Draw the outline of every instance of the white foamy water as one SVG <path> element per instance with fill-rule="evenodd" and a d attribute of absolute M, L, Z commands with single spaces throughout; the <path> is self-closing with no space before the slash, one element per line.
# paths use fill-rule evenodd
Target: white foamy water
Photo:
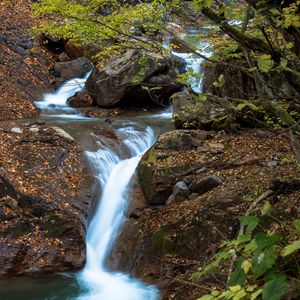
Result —
<path fill-rule="evenodd" d="M 124 142 L 124 146 L 127 147 L 132 157 L 122 160 L 115 153 L 108 149 L 100 149 L 96 152 L 87 152 L 87 155 L 93 166 L 99 182 L 103 189 L 96 212 L 88 229 L 87 240 L 87 262 L 85 267 L 78 277 L 79 283 L 88 291 L 83 295 L 77 299 L 102 300 L 155 300 L 159 297 L 157 289 L 154 287 L 146 285 L 124 274 L 110 272 L 105 269 L 105 261 L 110 251 L 122 223 L 127 205 L 127 200 L 130 184 L 130 180 L 135 170 L 142 155 L 153 143 L 155 138 L 153 132 L 149 127 L 143 132 L 137 132 L 131 127 L 126 127 L 119 130 L 127 133 L 127 138 Z"/>
<path fill-rule="evenodd" d="M 35 102 L 35 105 L 39 108 L 43 110 L 50 110 L 60 109 L 71 112 L 76 111 L 76 110 L 70 107 L 66 104 L 66 100 L 77 92 L 81 91 L 84 89 L 85 83 L 87 79 L 91 72 L 89 72 L 82 78 L 77 78 L 71 79 L 64 83 L 56 92 L 48 94 L 45 95 L 42 101 Z"/>

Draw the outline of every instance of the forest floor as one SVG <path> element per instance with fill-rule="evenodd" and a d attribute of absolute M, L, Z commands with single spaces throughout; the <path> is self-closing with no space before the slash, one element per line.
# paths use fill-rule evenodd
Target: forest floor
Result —
<path fill-rule="evenodd" d="M 0 1 L 0 105 L 0 120 L 28 118 L 38 114 L 38 109 L 33 105 L 33 101 L 39 100 L 45 92 L 53 90 L 50 83 L 51 79 L 49 71 L 53 62 L 53 58 L 39 43 L 30 33 L 31 28 L 37 24 L 38 20 L 33 17 L 31 10 L 31 2 L 22 0 L 6 1 Z"/>

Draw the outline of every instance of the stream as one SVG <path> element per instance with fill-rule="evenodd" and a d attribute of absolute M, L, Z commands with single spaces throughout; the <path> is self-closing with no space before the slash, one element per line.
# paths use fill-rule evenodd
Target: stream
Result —
<path fill-rule="evenodd" d="M 116 146 L 111 146 L 104 137 L 98 136 L 94 133 L 96 127 L 108 128 L 104 119 L 85 117 L 76 109 L 67 106 L 65 100 L 84 88 L 84 84 L 90 73 L 87 73 L 85 77 L 72 79 L 66 82 L 54 93 L 45 95 L 42 101 L 36 102 L 42 113 L 35 119 L 44 122 L 49 126 L 58 126 L 70 134 L 81 146 L 90 164 L 100 191 L 92 218 L 87 231 L 87 262 L 82 272 L 62 274 L 50 277 L 32 278 L 21 278 L 0 283 L 0 300 L 65 300 L 69 299 L 88 300 L 159 300 L 159 292 L 156 287 L 147 285 L 128 275 L 107 270 L 105 263 L 124 220 L 124 214 L 127 208 L 131 184 L 131 179 L 142 156 L 153 144 L 159 135 L 173 128 L 171 108 L 154 113 L 136 113 L 114 117 L 109 120 L 110 126 L 116 134 L 122 137 L 121 142 Z M 195 73 L 199 72 L 202 59 L 192 54 L 173 51 L 173 54 L 185 60 L 188 68 L 192 69 Z M 192 78 L 191 86 L 195 93 L 201 92 L 202 84 L 202 79 Z M 186 36 L 190 38 L 196 37 L 196 32 L 192 31 Z M 204 54 L 210 55 L 210 51 Z M 201 44 L 202 48 L 207 45 Z"/>
<path fill-rule="evenodd" d="M 41 114 L 38 118 L 39 121 L 45 121 L 47 125 L 59 126 L 74 137 L 84 150 L 101 191 L 96 206 L 95 211 L 89 225 L 87 235 L 87 261 L 83 271 L 73 274 L 65 274 L 44 278 L 21 278 L 5 283 L 0 283 L 0 299 L 14 300 L 21 299 L 39 300 L 46 299 L 52 300 L 75 299 L 84 300 L 88 299 L 119 300 L 154 300 L 159 299 L 159 291 L 153 286 L 149 286 L 125 274 L 107 271 L 105 264 L 106 259 L 120 230 L 128 202 L 131 179 L 142 156 L 154 143 L 158 135 L 172 128 L 172 113 L 170 109 L 155 113 L 144 113 L 111 118 L 110 125 L 116 133 L 123 137 L 117 147 L 108 148 L 104 138 L 95 135 L 93 131 L 95 127 L 108 126 L 103 119 L 86 117 L 82 115 L 75 109 L 66 106 L 66 99 L 82 89 L 89 73 L 83 78 L 69 80 L 54 93 L 45 95 L 43 100 L 35 103 L 41 110 Z"/>

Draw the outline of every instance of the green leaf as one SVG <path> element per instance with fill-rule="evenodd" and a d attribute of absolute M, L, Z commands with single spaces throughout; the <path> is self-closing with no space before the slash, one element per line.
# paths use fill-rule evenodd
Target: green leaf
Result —
<path fill-rule="evenodd" d="M 263 289 L 262 295 L 262 299 L 265 300 L 278 300 L 287 292 L 288 288 L 288 284 L 287 280 L 285 276 L 279 276 L 281 277 L 277 277 L 271 280 L 266 283 Z"/>
<path fill-rule="evenodd" d="M 243 258 L 239 258 L 236 263 L 234 271 L 232 274 L 228 283 L 230 287 L 239 285 L 243 285 L 247 277 L 247 276 L 242 267 L 243 264 L 245 260 Z"/>
<path fill-rule="evenodd" d="M 300 234 L 300 220 L 296 220 L 294 223 L 295 228 L 297 233 Z"/>
<path fill-rule="evenodd" d="M 261 211 L 262 215 L 265 215 L 271 212 L 272 208 L 272 207 L 269 201 L 265 201 L 263 207 L 262 206 Z"/>
<path fill-rule="evenodd" d="M 288 60 L 285 58 L 281 58 L 280 62 L 280 66 L 282 69 L 286 69 L 287 68 Z"/>
<path fill-rule="evenodd" d="M 260 221 L 260 219 L 258 217 L 254 216 L 243 216 L 238 218 L 240 219 L 239 220 L 242 225 L 247 226 L 246 230 L 246 234 L 250 234 L 256 228 Z"/>
<path fill-rule="evenodd" d="M 248 260 L 244 260 L 244 261 L 241 266 L 244 271 L 245 275 L 246 273 L 247 275 L 250 270 L 252 266 L 250 261 Z"/>
<path fill-rule="evenodd" d="M 225 78 L 223 74 L 221 74 L 218 79 L 218 81 L 214 82 L 213 83 L 214 86 L 220 88 L 222 88 L 224 86 L 225 82 Z"/>
<path fill-rule="evenodd" d="M 255 292 L 251 294 L 251 296 L 250 300 L 254 300 L 257 299 L 258 296 L 262 293 L 263 289 L 260 289 Z"/>
<path fill-rule="evenodd" d="M 258 56 L 257 60 L 258 66 L 261 71 L 266 73 L 270 71 L 272 68 L 274 64 L 273 60 L 272 60 L 270 55 L 266 54 L 261 54 L 263 55 Z"/>
<path fill-rule="evenodd" d="M 252 270 L 255 276 L 255 278 L 257 278 L 266 273 L 269 269 L 273 267 L 278 257 L 278 254 L 274 246 L 270 246 L 262 251 L 258 249 L 256 251 L 251 261 L 252 265 Z"/>
<path fill-rule="evenodd" d="M 243 103 L 238 104 L 236 107 L 238 111 L 240 111 L 247 106 L 247 103 L 243 102 Z"/>
<path fill-rule="evenodd" d="M 281 241 L 282 237 L 278 234 L 274 234 L 270 235 L 262 232 L 260 232 L 256 234 L 255 241 L 257 245 L 258 251 L 260 251 L 266 248 L 275 244 L 276 244 Z"/>
<path fill-rule="evenodd" d="M 291 244 L 290 244 L 283 249 L 282 257 L 283 256 L 285 257 L 300 249 L 300 240 L 299 240 L 297 241 L 296 241 Z"/>
<path fill-rule="evenodd" d="M 216 299 L 215 296 L 209 295 L 205 295 L 201 297 L 196 300 L 212 300 Z"/>

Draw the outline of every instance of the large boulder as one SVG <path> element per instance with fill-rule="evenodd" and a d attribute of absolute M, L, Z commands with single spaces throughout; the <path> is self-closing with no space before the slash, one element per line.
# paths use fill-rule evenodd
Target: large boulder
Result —
<path fill-rule="evenodd" d="M 73 96 L 68 98 L 67 100 L 67 104 L 71 107 L 76 108 L 88 107 L 93 105 L 94 103 L 94 102 L 90 95 L 85 92 L 76 92 Z"/>
<path fill-rule="evenodd" d="M 70 61 L 62 62 L 57 62 L 54 67 L 55 76 L 63 80 L 67 80 L 73 78 L 79 78 L 84 76 L 92 67 L 93 66 L 91 62 L 85 57 L 80 57 L 78 58 Z"/>
<path fill-rule="evenodd" d="M 183 70 L 183 61 L 178 63 L 179 59 L 166 59 L 161 56 L 154 54 L 147 54 L 140 50 L 129 50 L 122 55 L 112 59 L 101 69 L 95 68 L 86 82 L 86 86 L 87 90 L 100 107 L 110 107 L 122 102 L 128 105 L 161 104 L 167 104 L 171 95 L 180 90 L 180 86 L 176 81 L 176 74 Z"/>

